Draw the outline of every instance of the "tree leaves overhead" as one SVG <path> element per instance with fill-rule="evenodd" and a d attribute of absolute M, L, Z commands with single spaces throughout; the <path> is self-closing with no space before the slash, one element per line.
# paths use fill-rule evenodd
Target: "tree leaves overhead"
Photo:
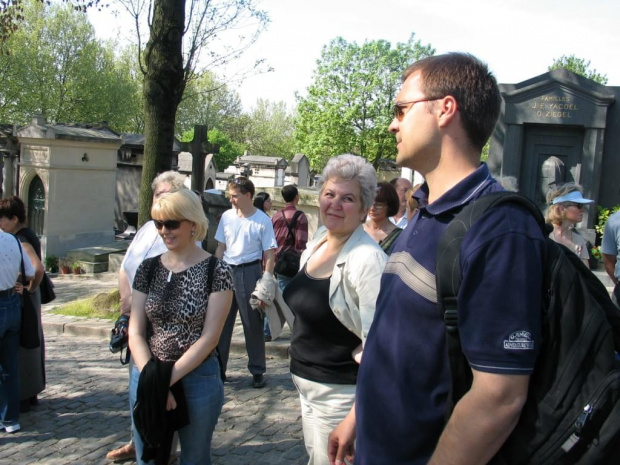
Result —
<path fill-rule="evenodd" d="M 208 130 L 217 128 L 228 132 L 232 131 L 233 120 L 241 115 L 242 111 L 241 101 L 237 93 L 229 89 L 225 82 L 210 72 L 204 72 L 201 76 L 189 81 L 184 93 L 182 101 L 177 111 L 176 124 L 176 132 L 177 136 L 193 129 L 195 125 L 206 125 Z"/>
<path fill-rule="evenodd" d="M 250 112 L 246 135 L 247 147 L 250 154 L 268 156 L 280 156 L 290 161 L 293 157 L 294 153 L 293 124 L 293 118 L 287 110 L 286 103 L 281 101 L 277 103 L 262 99 L 258 99 L 256 105 Z"/>
<path fill-rule="evenodd" d="M 116 130 L 129 131 L 138 129 L 135 124 L 141 111 L 141 105 L 139 100 L 140 82 L 130 69 L 130 62 L 116 58 L 112 44 L 101 44 L 95 37 L 94 30 L 85 15 L 66 5 L 58 4 L 47 6 L 40 2 L 32 0 L 24 3 L 19 29 L 8 38 L 4 45 L 8 54 L 0 56 L 0 80 L 3 84 L 0 88 L 0 121 L 5 122 L 23 124 L 36 114 L 42 114 L 48 122 L 87 123 L 106 121 Z"/>
<path fill-rule="evenodd" d="M 343 153 L 354 153 L 366 158 L 376 166 L 380 158 L 393 158 L 396 153 L 394 138 L 387 130 L 392 117 L 391 111 L 395 96 L 400 86 L 400 77 L 404 69 L 412 63 L 422 58 L 433 55 L 436 51 L 429 45 L 423 45 L 412 36 L 407 43 L 397 43 L 395 47 L 385 40 L 366 41 L 361 45 L 350 43 L 340 37 L 333 40 L 323 50 L 313 75 L 313 84 L 308 88 L 306 97 L 297 97 L 298 103 L 295 135 L 297 151 L 307 155 L 314 169 L 320 170 L 330 157 Z"/>
<path fill-rule="evenodd" d="M 605 86 L 608 83 L 607 75 L 598 73 L 596 69 L 590 69 L 590 62 L 582 58 L 579 58 L 574 55 L 567 56 L 563 55 L 558 59 L 554 59 L 553 64 L 548 69 L 549 71 L 560 68 L 564 68 L 594 81 Z"/>
<path fill-rule="evenodd" d="M 10 36 L 18 30 L 20 21 L 24 19 L 24 8 L 28 1 L 26 0 L 0 0 L 0 51 L 6 52 L 2 45 L 8 40 Z M 70 4 L 75 11 L 84 12 L 89 8 L 96 8 L 100 9 L 106 6 L 101 0 L 59 0 L 59 2 Z M 40 3 L 48 6 L 52 4 L 51 0 L 36 0 Z"/>

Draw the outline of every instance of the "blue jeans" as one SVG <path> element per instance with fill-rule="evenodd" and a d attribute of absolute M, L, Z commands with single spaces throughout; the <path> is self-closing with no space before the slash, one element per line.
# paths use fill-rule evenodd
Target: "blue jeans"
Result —
<path fill-rule="evenodd" d="M 276 276 L 279 288 L 283 292 L 285 288 L 288 284 L 293 278 L 288 276 L 280 275 L 277 274 Z"/>
<path fill-rule="evenodd" d="M 0 297 L 0 421 L 6 426 L 15 424 L 19 422 L 19 390 L 18 359 L 19 341 L 21 317 L 21 304 L 19 294 L 6 297 Z"/>
<path fill-rule="evenodd" d="M 190 424 L 178 431 L 179 440 L 181 447 L 180 465 L 211 465 L 210 451 L 212 436 L 223 405 L 224 395 L 223 385 L 220 376 L 220 368 L 216 357 L 211 356 L 181 380 L 183 385 L 190 420 Z M 133 411 L 137 395 L 137 389 L 140 373 L 134 365 L 130 378 L 130 411 Z M 139 433 L 136 429 L 132 418 L 132 426 L 134 433 L 134 442 L 136 449 L 137 463 L 141 465 L 146 463 L 141 460 L 143 449 L 143 443 Z M 154 464 L 153 460 L 147 464 Z"/>

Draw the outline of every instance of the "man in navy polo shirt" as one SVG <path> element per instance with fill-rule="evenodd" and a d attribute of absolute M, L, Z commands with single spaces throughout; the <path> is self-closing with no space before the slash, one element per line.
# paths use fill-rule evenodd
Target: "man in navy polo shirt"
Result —
<path fill-rule="evenodd" d="M 461 255 L 462 281 L 458 298 L 459 324 L 463 350 L 473 371 L 473 386 L 457 404 L 448 423 L 444 418 L 451 379 L 445 343 L 445 327 L 438 309 L 435 281 L 436 253 L 439 240 L 450 220 L 471 200 L 502 188 L 491 176 L 486 165 L 480 162 L 481 151 L 497 122 L 501 99 L 496 81 L 485 65 L 472 56 L 464 54 L 448 54 L 417 61 L 404 72 L 402 88 L 397 96 L 393 120 L 389 129 L 397 137 L 397 164 L 419 171 L 427 181 L 415 196 L 420 204 L 420 213 L 399 237 L 383 274 L 375 317 L 369 333 L 358 377 L 356 409 L 330 436 L 330 453 L 335 464 L 340 464 L 346 455 L 353 455 L 353 439 L 357 433 L 355 465 L 398 464 L 484 464 L 493 458 L 516 424 L 527 395 L 529 377 L 534 367 L 540 343 L 540 318 L 544 238 L 538 225 L 527 211 L 516 205 L 502 205 L 491 210 L 475 223 L 462 242 Z M 527 335 L 529 343 L 517 347 L 505 343 L 514 334 Z"/>

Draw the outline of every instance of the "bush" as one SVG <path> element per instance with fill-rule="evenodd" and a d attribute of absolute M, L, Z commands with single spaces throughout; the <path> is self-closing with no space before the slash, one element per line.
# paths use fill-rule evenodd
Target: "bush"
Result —
<path fill-rule="evenodd" d="M 611 208 L 606 208 L 599 205 L 597 208 L 597 222 L 595 226 L 595 229 L 597 237 L 596 243 L 600 245 L 603 235 L 605 226 L 610 216 L 616 212 L 620 211 L 620 205 L 617 205 Z"/>
<path fill-rule="evenodd" d="M 58 258 L 54 255 L 48 255 L 50 256 L 46 256 L 44 260 L 44 264 L 46 271 L 51 272 L 49 273 L 54 273 L 58 272 Z"/>

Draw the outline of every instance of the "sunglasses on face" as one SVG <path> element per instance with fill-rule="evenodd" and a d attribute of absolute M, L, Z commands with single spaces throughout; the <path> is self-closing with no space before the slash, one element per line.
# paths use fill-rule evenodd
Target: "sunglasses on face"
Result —
<path fill-rule="evenodd" d="M 585 204 L 569 203 L 563 205 L 568 208 L 569 207 L 573 207 L 577 208 L 581 210 L 585 210 L 587 208 Z"/>
<path fill-rule="evenodd" d="M 382 203 L 373 203 L 371 206 L 372 209 L 376 210 L 380 210 L 386 207 L 386 205 Z"/>
<path fill-rule="evenodd" d="M 164 221 L 154 220 L 154 224 L 155 224 L 157 230 L 161 230 L 164 226 L 167 230 L 174 230 L 178 229 L 181 225 L 182 222 L 187 220 L 166 220 Z"/>
<path fill-rule="evenodd" d="M 404 118 L 405 114 L 404 109 L 411 108 L 417 103 L 432 101 L 440 99 L 444 97 L 437 98 L 428 98 L 411 101 L 405 102 L 401 102 L 394 104 L 393 109 L 393 115 L 396 120 L 402 122 Z"/>

